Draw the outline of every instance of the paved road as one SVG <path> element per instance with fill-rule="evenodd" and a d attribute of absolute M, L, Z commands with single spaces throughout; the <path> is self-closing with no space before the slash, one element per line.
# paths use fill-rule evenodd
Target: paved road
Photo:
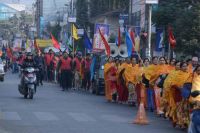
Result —
<path fill-rule="evenodd" d="M 76 92 L 72 91 L 68 92 L 62 92 L 58 85 L 46 83 L 44 86 L 38 88 L 37 94 L 35 96 L 33 100 L 24 99 L 19 93 L 17 89 L 17 83 L 20 81 L 16 75 L 7 74 L 5 81 L 6 82 L 0 83 L 0 133 L 184 133 L 178 129 L 173 129 L 169 121 L 156 117 L 153 113 L 148 113 L 148 117 L 150 121 L 150 124 L 146 126 L 142 126 L 131 124 L 136 114 L 136 108 L 130 107 L 126 105 L 123 105 L 111 103 L 107 103 L 102 96 L 97 96 L 84 92 Z"/>

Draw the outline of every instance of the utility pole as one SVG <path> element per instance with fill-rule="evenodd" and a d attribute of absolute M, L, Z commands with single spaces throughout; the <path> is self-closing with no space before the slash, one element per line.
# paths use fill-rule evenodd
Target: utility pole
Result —
<path fill-rule="evenodd" d="M 71 25 L 71 29 L 72 39 L 72 43 L 73 49 L 72 47 L 73 53 L 72 51 L 73 55 L 73 59 L 75 57 L 75 53 L 74 48 L 75 50 L 74 46 L 74 42 L 73 31 L 73 22 Z M 71 14 L 72 12 L 71 17 L 74 17 L 74 0 L 71 0 L 71 7 L 72 9 Z"/>
<path fill-rule="evenodd" d="M 145 0 L 145 4 L 148 4 L 149 6 L 148 22 L 148 46 L 146 50 L 146 56 L 150 58 L 151 58 L 151 30 L 152 26 L 151 28 L 152 22 L 152 4 L 158 4 L 158 0 Z"/>
<path fill-rule="evenodd" d="M 148 23 L 148 47 L 146 52 L 148 53 L 146 53 L 147 57 L 151 58 L 151 30 L 152 26 L 151 28 L 152 22 L 152 5 L 149 5 L 149 10 Z"/>

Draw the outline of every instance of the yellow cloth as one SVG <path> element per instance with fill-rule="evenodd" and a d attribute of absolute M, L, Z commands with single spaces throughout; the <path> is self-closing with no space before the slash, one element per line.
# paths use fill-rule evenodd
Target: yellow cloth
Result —
<path fill-rule="evenodd" d="M 192 84 L 192 88 L 191 92 L 193 92 L 197 90 L 200 91 L 200 75 L 197 75 L 195 72 Z M 192 97 L 189 99 L 193 102 L 198 101 L 200 101 L 200 95 L 194 98 Z"/>
<path fill-rule="evenodd" d="M 78 40 L 79 39 L 78 34 L 78 30 L 74 24 L 72 24 L 72 37 L 76 40 Z"/>
<path fill-rule="evenodd" d="M 178 120 L 176 112 L 177 108 L 177 104 L 174 99 L 174 95 L 175 96 L 177 95 L 175 91 L 176 88 L 182 88 L 184 84 L 184 83 L 191 82 L 191 74 L 187 72 L 184 72 L 180 70 L 178 70 L 174 72 L 174 75 L 171 75 L 174 77 L 171 77 L 171 81 L 169 82 L 171 82 L 169 86 L 165 86 L 165 87 L 169 87 L 169 102 L 168 100 L 169 106 L 169 110 L 167 112 L 174 122 L 177 122 L 179 119 Z"/>
<path fill-rule="evenodd" d="M 137 77 L 139 70 L 139 66 L 138 65 L 132 66 L 132 64 L 128 65 L 125 67 L 124 77 L 126 82 L 127 87 L 129 82 L 130 82 L 134 84 L 135 86 L 137 82 Z"/>
<path fill-rule="evenodd" d="M 175 75 L 171 84 L 172 85 L 173 85 L 179 88 L 183 87 L 184 83 L 191 82 L 192 78 L 191 75 L 192 74 L 188 72 L 184 72 L 179 70 L 180 71 L 177 71 L 176 75 Z"/>
<path fill-rule="evenodd" d="M 163 87 L 163 96 L 161 100 L 161 104 L 162 108 L 167 110 L 166 116 L 167 115 L 169 114 L 169 107 L 173 106 L 175 103 L 173 99 L 173 94 L 170 89 L 171 89 L 171 85 L 173 81 L 176 77 L 176 74 L 180 71 L 176 70 L 172 70 L 168 75 L 164 82 Z"/>
<path fill-rule="evenodd" d="M 112 63 L 106 63 L 104 66 L 104 73 L 105 87 L 105 95 L 107 100 L 111 101 L 112 99 L 111 90 L 110 85 L 110 81 L 108 80 L 109 70 L 111 69 L 112 65 Z"/>
<path fill-rule="evenodd" d="M 189 64 L 188 67 L 188 71 L 189 73 L 193 73 L 193 68 L 192 64 Z"/>
<path fill-rule="evenodd" d="M 168 74 L 169 73 L 168 66 L 166 65 L 152 65 L 154 64 L 150 65 L 144 70 L 145 77 L 150 81 L 148 82 L 152 85 L 154 85 L 155 82 L 161 74 Z"/>

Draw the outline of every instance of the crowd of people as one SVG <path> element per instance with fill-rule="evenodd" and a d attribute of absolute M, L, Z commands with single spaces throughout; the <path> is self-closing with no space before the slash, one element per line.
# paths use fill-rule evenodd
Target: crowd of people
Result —
<path fill-rule="evenodd" d="M 23 65 L 27 58 L 31 55 L 32 61 L 33 61 L 35 65 L 39 70 L 37 73 L 37 85 L 43 85 L 43 80 L 53 83 L 58 83 L 62 89 L 62 91 L 64 91 L 70 89 L 80 89 L 89 90 L 91 81 L 90 78 L 90 69 L 91 59 L 90 54 L 86 54 L 86 55 L 87 56 L 83 57 L 81 52 L 77 52 L 74 56 L 70 53 L 65 52 L 67 51 L 56 53 L 55 54 L 51 48 L 48 53 L 41 53 L 40 51 L 35 54 L 29 53 L 19 53 L 18 57 L 14 56 L 10 59 L 9 58 L 12 70 L 12 73 L 20 73 L 20 68 L 17 67 L 23 66 Z M 75 82 L 75 80 L 77 81 L 79 82 Z"/>
<path fill-rule="evenodd" d="M 128 103 L 135 105 L 139 105 L 142 101 L 145 108 L 152 112 L 156 112 L 157 115 L 162 116 L 167 119 L 171 120 L 174 127 L 179 127 L 183 129 L 187 129 L 191 121 L 190 114 L 200 109 L 200 95 L 198 95 L 198 90 L 200 93 L 200 66 L 198 61 L 198 57 L 191 57 L 193 58 L 186 61 L 180 61 L 175 59 L 167 60 L 163 57 L 153 57 L 151 61 L 147 58 L 138 60 L 134 57 L 125 59 L 120 61 L 110 57 L 104 67 L 105 87 L 105 95 L 107 100 L 111 102 L 115 102 L 127 104 Z M 195 131 L 200 131 L 200 127 L 193 123 L 193 128 L 199 129 Z M 197 91 L 196 97 L 191 97 L 191 92 L 195 92 L 193 91 Z M 198 117 L 191 117 L 194 118 L 199 118 L 199 114 Z"/>
<path fill-rule="evenodd" d="M 120 60 L 112 57 L 109 57 L 104 66 L 105 95 L 106 99 L 110 102 L 116 102 L 122 104 L 130 104 L 135 106 L 139 106 L 141 102 L 144 104 L 144 108 L 152 112 L 156 112 L 156 114 L 170 120 L 174 127 L 179 127 L 183 129 L 190 127 L 191 133 L 194 133 L 194 130 L 200 131 L 200 127 L 195 123 L 199 123 L 200 97 L 200 66 L 198 57 L 194 57 L 185 61 L 180 61 L 174 58 L 170 60 L 163 57 L 153 57 L 151 61 L 149 58 L 142 59 L 138 59 L 134 57 Z M 39 70 L 37 74 L 38 84 L 43 85 L 43 80 L 50 82 L 59 84 L 63 91 L 70 89 L 78 89 L 82 88 L 85 90 L 89 90 L 91 86 L 91 73 L 90 69 L 91 65 L 91 58 L 89 53 L 84 58 L 81 52 L 77 52 L 74 56 L 66 52 L 55 53 L 50 49 L 48 53 L 44 54 L 40 52 L 33 56 L 34 61 Z M 26 54 L 21 54 L 18 58 L 13 61 L 18 61 L 18 64 L 22 64 L 26 58 Z M 15 63 L 13 67 L 15 67 Z"/>

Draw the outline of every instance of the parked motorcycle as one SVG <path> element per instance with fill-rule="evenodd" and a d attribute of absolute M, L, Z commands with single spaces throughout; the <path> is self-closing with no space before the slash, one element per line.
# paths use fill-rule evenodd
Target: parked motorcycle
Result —
<path fill-rule="evenodd" d="M 18 85 L 18 89 L 21 94 L 25 96 L 24 97 L 25 99 L 29 97 L 31 99 L 33 99 L 33 97 L 36 92 L 37 81 L 36 72 L 39 70 L 32 67 L 28 67 L 24 69 L 21 69 L 22 73 L 21 82 L 22 83 Z"/>

